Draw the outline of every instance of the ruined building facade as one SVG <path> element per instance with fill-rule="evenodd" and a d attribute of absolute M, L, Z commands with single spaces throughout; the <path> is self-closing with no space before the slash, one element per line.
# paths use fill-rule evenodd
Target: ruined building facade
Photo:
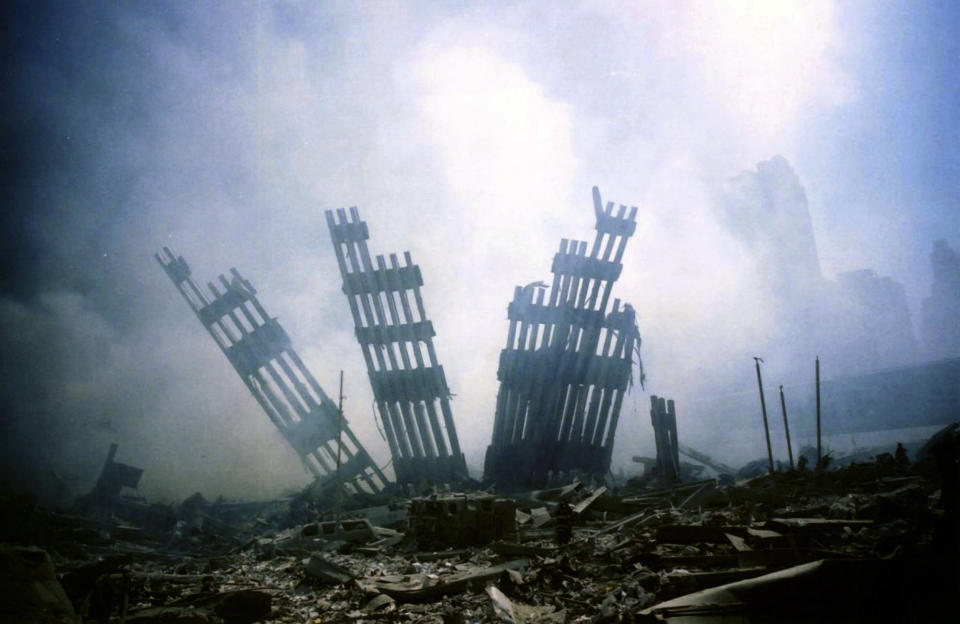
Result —
<path fill-rule="evenodd" d="M 397 482 L 416 483 L 428 480 L 438 483 L 458 482 L 467 478 L 465 459 L 461 451 L 450 404 L 451 394 L 433 342 L 434 328 L 427 316 L 421 291 L 423 281 L 419 267 L 413 263 L 409 252 L 405 252 L 402 264 L 396 254 L 371 258 L 367 243 L 370 231 L 355 207 L 350 209 L 349 219 L 345 210 L 326 211 L 327 222 L 343 283 L 342 289 L 347 298 L 355 326 L 355 331 L 368 371 L 377 409 L 391 451 Z"/>
<path fill-rule="evenodd" d="M 949 245 L 945 239 L 940 239 L 934 243 L 930 258 L 933 274 L 930 296 L 923 301 L 922 312 L 922 324 L 923 338 L 928 356 L 934 359 L 960 357 L 960 254 Z"/>
<path fill-rule="evenodd" d="M 729 181 L 721 207 L 722 217 L 727 229 L 740 241 L 753 251 L 763 269 L 761 276 L 766 288 L 782 299 L 789 299 L 793 293 L 807 293 L 822 280 L 819 258 L 805 190 L 786 158 L 776 156 L 758 164 L 755 171 L 744 171 Z"/>
<path fill-rule="evenodd" d="M 866 371 L 915 363 L 920 351 L 913 330 L 905 290 L 902 284 L 888 277 L 881 277 L 871 269 L 839 273 L 835 282 L 831 283 L 827 290 L 830 295 L 824 302 L 827 327 L 831 333 L 820 342 L 826 345 L 835 344 L 841 348 L 831 355 L 829 345 L 824 352 L 831 357 L 836 370 L 846 372 Z"/>
<path fill-rule="evenodd" d="M 387 479 L 353 433 L 336 405 L 326 394 L 293 348 L 289 337 L 276 318 L 271 317 L 261 304 L 252 285 L 235 269 L 231 269 L 231 277 L 219 276 L 220 288 L 212 282 L 208 283 L 209 294 L 205 294 L 192 278 L 190 268 L 182 256 L 176 256 L 165 246 L 155 257 L 202 324 L 209 333 L 261 407 L 297 453 L 306 468 L 319 480 L 357 492 L 378 492 L 386 486 Z"/>
<path fill-rule="evenodd" d="M 586 241 L 562 240 L 552 266 L 552 287 L 539 282 L 516 288 L 508 309 L 508 336 L 498 367 L 499 387 L 492 440 L 485 457 L 484 478 L 506 487 L 540 487 L 554 474 L 573 471 L 604 475 L 608 470 L 622 401 L 631 381 L 633 356 L 639 349 L 639 335 L 633 308 L 616 298 L 608 309 L 613 284 L 620 275 L 625 244 L 636 229 L 636 207 L 621 206 L 615 214 L 613 201 L 603 206 L 597 187 L 593 191 L 597 233 L 588 251 Z"/>
<path fill-rule="evenodd" d="M 755 170 L 743 172 L 729 181 L 719 210 L 727 230 L 754 259 L 756 291 L 752 293 L 751 306 L 765 311 L 764 331 L 758 329 L 753 349 L 775 364 L 783 374 L 793 377 L 805 375 L 811 361 L 816 354 L 836 373 L 854 374 L 917 362 L 919 351 L 902 284 L 868 269 L 840 273 L 835 280 L 823 277 L 806 193 L 798 177 L 786 159 L 779 155 L 758 164 Z"/>

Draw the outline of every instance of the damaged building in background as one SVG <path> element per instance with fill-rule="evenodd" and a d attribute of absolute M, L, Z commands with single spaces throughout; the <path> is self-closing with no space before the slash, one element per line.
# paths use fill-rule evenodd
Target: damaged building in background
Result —
<path fill-rule="evenodd" d="M 627 241 L 636 229 L 636 207 L 620 206 L 615 215 L 613 201 L 603 206 L 598 188 L 592 188 L 596 219 L 596 236 L 588 252 L 587 242 L 562 239 L 552 265 L 553 279 L 552 288 L 539 282 L 516 288 L 507 312 L 509 324 L 506 348 L 501 352 L 498 373 L 500 384 L 492 440 L 485 457 L 485 479 L 504 487 L 540 487 L 555 474 L 574 472 L 601 475 L 609 470 L 614 437 L 624 395 L 631 381 L 633 356 L 639 349 L 640 339 L 633 308 L 615 298 L 611 310 L 607 310 L 612 287 L 622 270 L 621 261 Z"/>
<path fill-rule="evenodd" d="M 355 207 L 350 209 L 349 219 L 345 210 L 326 211 L 326 218 L 348 302 L 355 325 L 355 333 L 365 360 L 377 408 L 390 448 L 397 480 L 401 483 L 416 483 L 428 480 L 439 483 L 459 482 L 467 478 L 465 459 L 460 448 L 449 400 L 451 393 L 433 343 L 434 327 L 427 317 L 420 289 L 423 283 L 419 266 L 412 263 L 410 253 L 405 251 L 402 265 L 395 254 L 389 254 L 389 266 L 383 254 L 376 256 L 374 265 L 366 242 L 369 237 L 367 226 Z"/>
<path fill-rule="evenodd" d="M 933 279 L 930 288 L 930 293 L 922 302 L 922 333 L 927 355 L 931 359 L 960 358 L 960 280 L 960 254 L 949 245 L 946 239 L 940 239 L 934 242 L 930 258 Z"/>
<path fill-rule="evenodd" d="M 255 288 L 235 269 L 231 269 L 231 278 L 220 275 L 221 290 L 212 282 L 208 283 L 210 296 L 205 295 L 191 277 L 191 271 L 184 259 L 165 248 L 155 257 L 262 408 L 295 450 L 308 470 L 318 479 L 335 485 L 338 478 L 349 491 L 374 493 L 383 490 L 388 480 L 360 443 L 335 404 L 326 394 L 293 348 L 289 337 L 277 320 L 269 315 L 257 298 Z"/>

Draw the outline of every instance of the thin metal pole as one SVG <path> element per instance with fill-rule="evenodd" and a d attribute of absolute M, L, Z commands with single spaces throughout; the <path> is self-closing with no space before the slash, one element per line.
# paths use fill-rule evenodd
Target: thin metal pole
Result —
<path fill-rule="evenodd" d="M 817 463 L 816 468 L 820 470 L 822 459 L 821 430 L 821 401 L 820 378 L 820 367 L 819 356 L 816 356 L 815 365 L 815 369 L 816 381 L 815 385 L 816 389 L 816 417 L 817 439 Z"/>
<path fill-rule="evenodd" d="M 337 466 L 336 466 L 338 490 L 338 500 L 342 490 L 342 485 L 340 469 L 342 449 L 342 433 L 343 411 L 343 369 L 340 372 L 339 396 L 338 407 L 338 435 L 337 458 Z"/>
<path fill-rule="evenodd" d="M 788 453 L 790 467 L 791 471 L 795 469 L 794 461 L 792 453 L 792 450 L 788 420 L 783 389 L 782 385 L 779 386 L 780 399 L 782 410 Z"/>
<path fill-rule="evenodd" d="M 769 430 L 768 421 L 760 368 L 760 364 L 763 360 L 758 357 L 754 357 L 758 382 L 763 421 L 768 453 L 769 467 L 769 472 L 774 472 L 774 465 Z"/>

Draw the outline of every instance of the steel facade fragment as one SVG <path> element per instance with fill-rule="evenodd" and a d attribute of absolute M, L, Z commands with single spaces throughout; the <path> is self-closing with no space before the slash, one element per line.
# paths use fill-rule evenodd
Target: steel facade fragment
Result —
<path fill-rule="evenodd" d="M 571 471 L 604 474 L 609 468 L 613 442 L 623 398 L 631 379 L 632 359 L 640 340 L 633 308 L 615 299 L 608 314 L 607 309 L 613 283 L 620 275 L 626 242 L 636 229 L 636 207 L 621 206 L 615 214 L 613 201 L 604 206 L 596 186 L 593 195 L 596 218 L 596 235 L 588 253 L 587 242 L 562 240 L 551 267 L 554 275 L 552 287 L 539 282 L 516 288 L 508 310 L 509 325 L 506 348 L 501 352 L 498 373 L 500 383 L 492 440 L 485 459 L 485 480 L 508 486 L 543 486 L 552 475 Z"/>
<path fill-rule="evenodd" d="M 434 327 L 427 317 L 420 288 L 423 284 L 420 268 L 413 263 L 409 252 L 405 252 L 402 264 L 396 254 L 389 254 L 389 261 L 381 254 L 372 259 L 366 242 L 369 237 L 367 225 L 355 207 L 350 209 L 349 220 L 345 210 L 326 211 L 326 219 L 343 281 L 343 287 L 355 324 L 355 333 L 365 360 L 377 407 L 393 458 L 397 481 L 402 483 L 433 482 L 457 482 L 467 477 L 465 460 L 460 448 L 449 399 L 451 395 L 433 343 Z"/>
<path fill-rule="evenodd" d="M 165 248 L 155 257 L 262 408 L 298 454 L 306 467 L 315 477 L 332 482 L 338 475 L 346 487 L 355 491 L 378 492 L 386 486 L 388 481 L 348 426 L 345 418 L 338 424 L 339 411 L 336 404 L 328 397 L 292 346 L 290 339 L 276 318 L 270 317 L 257 298 L 255 288 L 235 269 L 231 269 L 229 278 L 219 275 L 220 288 L 212 282 L 208 283 L 209 295 L 205 295 L 191 277 L 191 271 L 184 259 Z M 338 465 L 338 430 L 342 430 L 341 449 L 344 460 Z"/>

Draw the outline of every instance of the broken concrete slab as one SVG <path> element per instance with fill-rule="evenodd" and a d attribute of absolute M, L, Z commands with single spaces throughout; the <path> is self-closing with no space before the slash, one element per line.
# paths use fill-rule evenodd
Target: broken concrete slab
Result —
<path fill-rule="evenodd" d="M 556 611 L 555 607 L 549 605 L 541 606 L 532 606 L 513 601 L 504 594 L 494 585 L 488 585 L 485 591 L 490 598 L 495 615 L 500 619 L 511 624 L 525 624 L 553 622 L 560 624 L 565 621 L 565 613 Z"/>
<path fill-rule="evenodd" d="M 640 612 L 642 616 L 655 617 L 657 621 L 692 624 L 722 621 L 757 622 L 786 621 L 799 623 L 831 621 L 844 622 L 915 621 L 918 613 L 936 613 L 942 605 L 924 604 L 927 597 L 913 574 L 917 569 L 902 562 L 883 560 L 818 560 L 750 579 L 722 585 L 662 602 Z"/>
<path fill-rule="evenodd" d="M 438 599 L 444 596 L 463 592 L 473 587 L 480 590 L 488 581 L 498 578 L 505 570 L 516 570 L 526 568 L 529 564 L 528 559 L 519 559 L 500 564 L 471 570 L 433 579 L 423 574 L 362 579 L 362 583 L 368 585 L 374 590 L 391 596 L 398 602 L 424 602 Z"/>
<path fill-rule="evenodd" d="M 340 584 L 348 582 L 355 578 L 354 574 L 349 570 L 315 553 L 309 560 L 306 566 L 305 571 L 308 577 L 313 580 L 323 583 L 327 583 Z"/>
<path fill-rule="evenodd" d="M 0 548 L 0 620 L 12 622 L 57 622 L 68 623 L 79 622 L 79 618 L 70 600 L 57 578 L 52 561 L 46 551 L 37 547 L 2 544 Z"/>
<path fill-rule="evenodd" d="M 125 624 L 212 624 L 211 614 L 190 607 L 160 606 L 134 610 L 125 619 Z"/>
<path fill-rule="evenodd" d="M 301 530 L 301 537 L 318 537 L 329 540 L 334 539 L 350 542 L 370 542 L 378 538 L 378 534 L 367 518 L 326 521 L 305 525 Z"/>
<path fill-rule="evenodd" d="M 733 535 L 743 538 L 747 536 L 747 526 L 729 526 L 717 525 L 709 526 L 686 524 L 664 524 L 656 528 L 656 540 L 660 543 L 687 544 L 701 542 L 719 544 L 728 543 L 727 535 Z"/>
<path fill-rule="evenodd" d="M 546 507 L 538 507 L 530 509 L 530 514 L 532 518 L 532 524 L 534 528 L 538 528 L 542 527 L 551 521 L 552 517 L 549 511 Z"/>
<path fill-rule="evenodd" d="M 595 531 L 593 535 L 598 536 L 614 532 L 636 524 L 640 524 L 648 522 L 660 516 L 656 511 L 644 510 L 631 515 L 624 519 L 610 524 Z"/>
<path fill-rule="evenodd" d="M 512 542 L 498 541 L 490 543 L 489 547 L 492 551 L 499 555 L 506 557 L 513 557 L 520 556 L 527 557 L 536 556 L 547 557 L 556 555 L 559 550 L 558 546 L 545 546 L 524 544 Z"/>
<path fill-rule="evenodd" d="M 396 608 L 396 602 L 391 596 L 384 594 L 378 594 L 364 605 L 363 612 L 368 614 L 383 613 L 388 613 L 394 611 Z"/>
<path fill-rule="evenodd" d="M 215 592 L 200 592 L 172 602 L 171 606 L 192 608 L 198 611 L 211 613 L 215 615 L 225 624 L 249 624 L 267 619 L 271 615 L 272 599 L 271 594 L 265 591 L 254 589 L 238 589 L 229 591 Z"/>
<path fill-rule="evenodd" d="M 593 491 L 591 494 L 584 499 L 573 506 L 573 513 L 576 515 L 580 515 L 594 504 L 597 500 L 599 498 L 607 492 L 607 488 L 605 486 L 601 486 Z"/>

